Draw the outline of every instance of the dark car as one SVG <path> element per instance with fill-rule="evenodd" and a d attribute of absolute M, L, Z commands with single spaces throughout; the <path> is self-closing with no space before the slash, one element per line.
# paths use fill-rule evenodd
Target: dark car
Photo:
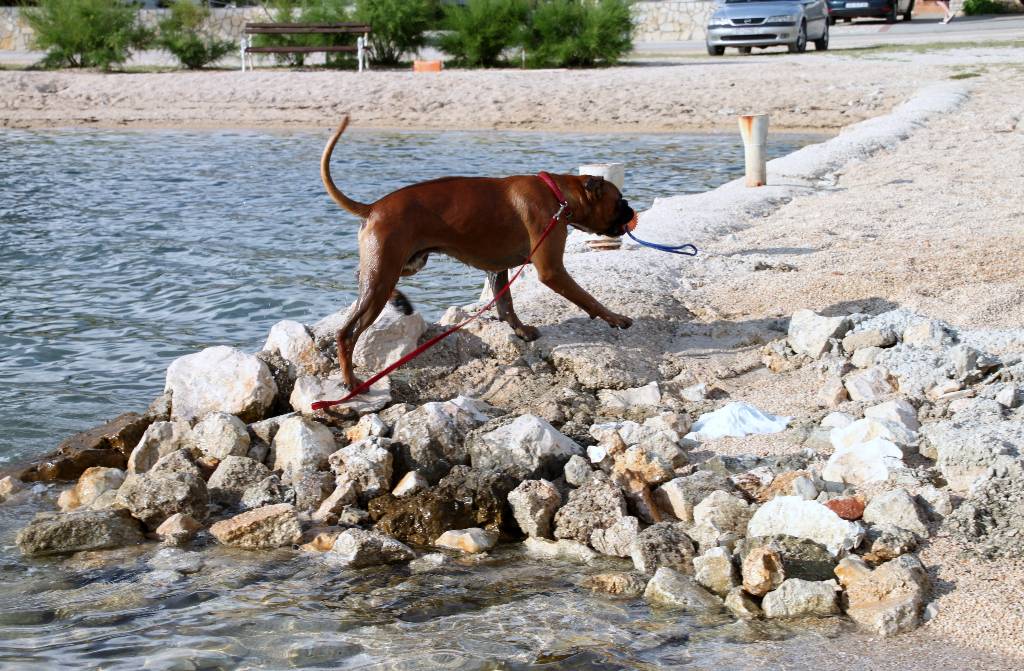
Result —
<path fill-rule="evenodd" d="M 904 21 L 911 21 L 915 0 L 828 0 L 829 23 L 834 24 L 838 18 L 849 20 L 862 17 L 883 18 L 889 23 L 895 23 L 901 14 Z"/>

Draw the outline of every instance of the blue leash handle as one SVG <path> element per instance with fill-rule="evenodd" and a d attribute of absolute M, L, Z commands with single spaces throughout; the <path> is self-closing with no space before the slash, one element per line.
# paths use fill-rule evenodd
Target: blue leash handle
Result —
<path fill-rule="evenodd" d="M 657 243 L 653 243 L 641 240 L 634 236 L 632 232 L 628 230 L 626 232 L 630 238 L 641 245 L 649 247 L 660 251 L 694 257 L 698 254 L 698 250 L 695 245 L 689 243 L 676 246 L 665 245 Z"/>

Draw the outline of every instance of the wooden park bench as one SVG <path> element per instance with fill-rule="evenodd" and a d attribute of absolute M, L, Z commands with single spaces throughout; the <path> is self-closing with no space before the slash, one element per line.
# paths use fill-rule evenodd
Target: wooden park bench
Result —
<path fill-rule="evenodd" d="M 274 54 L 283 53 L 352 52 L 357 54 L 358 70 L 368 69 L 366 49 L 372 26 L 362 23 L 246 23 L 241 43 L 242 72 L 246 71 L 246 59 L 249 55 L 249 69 L 253 68 L 251 54 L 269 53 Z M 341 34 L 359 34 L 356 45 L 288 46 L 252 46 L 252 35 L 281 35 L 318 34 L 322 35 Z"/>

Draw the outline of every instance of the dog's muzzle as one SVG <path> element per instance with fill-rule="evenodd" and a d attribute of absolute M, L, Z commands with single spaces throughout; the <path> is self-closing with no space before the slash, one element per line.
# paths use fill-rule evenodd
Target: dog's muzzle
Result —
<path fill-rule="evenodd" d="M 628 205 L 628 201 L 624 199 L 620 199 L 616 207 L 616 215 L 608 231 L 605 235 L 612 237 L 620 237 L 630 230 L 630 224 L 634 219 L 636 215 L 635 211 Z"/>

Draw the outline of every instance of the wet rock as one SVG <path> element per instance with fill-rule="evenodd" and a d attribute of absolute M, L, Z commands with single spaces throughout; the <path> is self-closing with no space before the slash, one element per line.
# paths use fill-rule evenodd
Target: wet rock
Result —
<path fill-rule="evenodd" d="M 266 352 L 276 353 L 287 362 L 289 377 L 293 380 L 303 375 L 327 375 L 332 369 L 332 361 L 320 351 L 307 327 L 299 322 L 284 320 L 274 325 L 271 329 L 263 349 Z"/>
<path fill-rule="evenodd" d="M 6 476 L 0 479 L 0 502 L 6 501 L 6 500 L 26 488 L 25 485 L 18 479 L 12 476 Z"/>
<path fill-rule="evenodd" d="M 763 616 L 763 612 L 759 605 L 740 587 L 734 587 L 725 597 L 725 605 L 733 615 L 742 620 L 758 619 Z"/>
<path fill-rule="evenodd" d="M 323 502 L 336 489 L 335 477 L 330 472 L 314 471 L 307 471 L 292 477 L 291 487 L 294 492 L 294 506 L 299 512 L 311 513 L 319 509 Z"/>
<path fill-rule="evenodd" d="M 679 609 L 687 612 L 700 613 L 721 609 L 721 601 L 702 587 L 691 577 L 671 568 L 663 567 L 657 570 L 645 588 L 644 595 L 645 599 L 657 605 Z"/>
<path fill-rule="evenodd" d="M 470 443 L 470 456 L 473 467 L 486 470 L 508 470 L 524 478 L 555 478 L 559 476 L 565 464 L 571 456 L 584 454 L 583 449 L 574 441 L 559 432 L 545 420 L 534 415 L 522 415 L 510 423 L 489 432 L 478 435 Z"/>
<path fill-rule="evenodd" d="M 615 412 L 623 412 L 637 408 L 652 407 L 660 405 L 661 391 L 658 383 L 654 381 L 642 387 L 618 390 L 610 389 L 603 389 L 598 391 L 598 399 L 602 406 L 607 410 Z"/>
<path fill-rule="evenodd" d="M 197 520 L 205 520 L 207 516 L 208 494 L 205 482 L 193 474 L 185 473 L 157 473 L 153 474 L 129 475 L 118 490 L 116 504 L 131 511 L 132 516 L 141 521 L 150 529 L 155 529 L 170 516 L 176 513 L 187 514 Z"/>
<path fill-rule="evenodd" d="M 231 347 L 217 346 L 178 358 L 168 368 L 165 388 L 172 393 L 172 419 L 189 421 L 199 419 L 212 412 L 223 412 L 238 416 L 244 421 L 253 422 L 262 419 L 274 401 L 278 390 L 266 365 L 256 357 Z"/>
<path fill-rule="evenodd" d="M 612 595 L 632 598 L 640 596 L 646 588 L 647 580 L 631 573 L 603 573 L 586 577 L 581 581 L 580 586 L 595 592 L 599 592 Z"/>
<path fill-rule="evenodd" d="M 522 531 L 529 536 L 550 537 L 552 532 L 552 525 L 554 514 L 561 505 L 561 495 L 556 487 L 548 480 L 523 480 L 508 496 L 508 501 L 515 519 Z"/>
<path fill-rule="evenodd" d="M 418 471 L 410 471 L 403 476 L 392 491 L 392 495 L 399 498 L 417 493 L 426 489 L 430 486 L 428 481 Z"/>
<path fill-rule="evenodd" d="M 274 438 L 272 446 L 273 454 L 273 470 L 281 470 L 283 481 L 288 482 L 303 472 L 323 470 L 328 468 L 328 459 L 337 449 L 333 434 L 327 427 L 301 415 L 288 418 L 283 422 Z"/>
<path fill-rule="evenodd" d="M 446 555 L 442 553 L 430 553 L 413 560 L 408 565 L 411 572 L 415 574 L 432 571 L 445 566 L 451 562 L 450 558 Z"/>
<path fill-rule="evenodd" d="M 923 426 L 921 432 L 933 451 L 937 466 L 953 492 L 969 492 L 973 484 L 987 474 L 991 467 L 1000 463 L 1009 464 L 1024 453 L 1024 421 L 1004 421 L 993 423 L 960 422 L 949 420 Z"/>
<path fill-rule="evenodd" d="M 923 538 L 928 538 L 928 528 L 913 497 L 904 489 L 897 489 L 873 496 L 864 511 L 863 518 L 865 522 L 875 525 L 889 525 L 908 530 Z"/>
<path fill-rule="evenodd" d="M 852 521 L 859 520 L 863 515 L 865 507 L 865 503 L 862 497 L 858 496 L 849 496 L 831 499 L 824 502 L 825 506 L 834 512 L 842 519 Z"/>
<path fill-rule="evenodd" d="M 178 548 L 166 547 L 159 550 L 146 562 L 152 569 L 166 571 L 173 571 L 183 574 L 195 574 L 202 570 L 205 563 L 200 553 L 186 551 Z"/>
<path fill-rule="evenodd" d="M 16 542 L 23 555 L 32 556 L 54 555 L 85 551 L 115 548 L 142 543 L 144 538 L 137 521 L 125 511 L 118 510 L 93 511 L 89 510 L 78 510 L 67 513 L 40 513 L 16 536 Z"/>
<path fill-rule="evenodd" d="M 299 546 L 299 549 L 306 552 L 324 553 L 331 550 L 341 530 L 332 530 L 318 533 L 309 541 Z M 303 539 L 308 538 L 309 532 L 303 535 Z"/>
<path fill-rule="evenodd" d="M 271 474 L 270 470 L 262 464 L 244 456 L 229 456 L 221 461 L 207 483 L 210 499 L 215 502 L 226 505 L 237 505 L 248 488 L 261 482 Z"/>
<path fill-rule="evenodd" d="M 339 478 L 331 494 L 323 500 L 312 517 L 313 522 L 323 524 L 336 524 L 340 516 L 346 507 L 357 504 L 357 495 L 355 486 L 346 478 Z"/>
<path fill-rule="evenodd" d="M 861 372 L 853 374 L 847 377 L 844 383 L 850 398 L 854 401 L 873 401 L 884 397 L 896 391 L 888 370 L 881 366 L 874 366 Z"/>
<path fill-rule="evenodd" d="M 58 499 L 58 506 L 64 513 L 80 507 L 90 507 L 104 492 L 116 490 L 121 486 L 125 477 L 125 472 L 119 469 L 99 467 L 90 467 L 84 471 L 74 487 L 64 491 Z"/>
<path fill-rule="evenodd" d="M 630 555 L 636 569 L 643 574 L 651 575 L 660 567 L 666 567 L 692 575 L 693 567 L 694 548 L 684 524 L 665 522 L 647 527 L 637 535 L 630 550 Z"/>
<path fill-rule="evenodd" d="M 563 559 L 588 564 L 597 560 L 598 554 L 586 545 L 577 541 L 562 539 L 557 541 L 553 541 L 536 537 L 529 537 L 522 543 L 528 554 L 536 558 L 549 559 Z"/>
<path fill-rule="evenodd" d="M 798 497 L 778 497 L 764 504 L 755 512 L 748 525 L 747 532 L 749 536 L 787 535 L 808 539 L 824 545 L 833 556 L 852 549 L 858 545 L 863 537 L 863 528 L 857 523 L 844 520 L 823 505 L 815 501 L 806 501 Z"/>
<path fill-rule="evenodd" d="M 762 596 L 780 586 L 786 578 L 780 554 L 775 548 L 765 545 L 759 547 L 755 547 L 741 556 L 742 587 L 750 594 L 757 596 Z"/>
<path fill-rule="evenodd" d="M 653 492 L 654 499 L 660 510 L 673 516 L 683 522 L 692 523 L 694 507 L 713 492 L 719 490 L 728 492 L 733 491 L 734 487 L 729 478 L 722 474 L 710 471 L 700 470 L 690 475 L 676 478 L 664 484 Z"/>
<path fill-rule="evenodd" d="M 291 488 L 281 483 L 279 475 L 273 474 L 252 485 L 243 492 L 240 502 L 242 508 L 253 509 L 275 504 L 295 502 L 295 493 Z"/>
<path fill-rule="evenodd" d="M 863 545 L 866 550 L 864 557 L 867 561 L 881 562 L 890 560 L 915 550 L 918 545 L 918 536 L 911 531 L 891 525 L 882 524 L 868 528 Z"/>
<path fill-rule="evenodd" d="M 397 419 L 393 432 L 393 440 L 400 445 L 396 467 L 401 471 L 417 470 L 432 484 L 437 483 L 454 465 L 467 465 L 471 459 L 466 444 L 467 433 L 487 421 L 488 417 L 474 400 L 460 397 L 451 401 L 427 403 Z"/>
<path fill-rule="evenodd" d="M 975 484 L 969 497 L 964 500 L 956 510 L 946 517 L 943 528 L 974 552 L 985 558 L 1015 558 L 1024 555 L 1024 463 L 1018 462 L 1010 465 L 994 468 L 982 479 Z"/>
<path fill-rule="evenodd" d="M 843 337 L 853 325 L 847 317 L 821 317 L 810 310 L 799 310 L 791 317 L 788 331 L 787 342 L 795 353 L 806 355 L 812 358 L 818 358 L 831 348 L 830 340 Z"/>
<path fill-rule="evenodd" d="M 287 546 L 298 543 L 302 535 L 301 527 L 294 507 L 290 504 L 276 504 L 247 511 L 231 518 L 213 524 L 210 528 L 210 532 L 221 544 L 248 549 L 268 549 Z"/>
<path fill-rule="evenodd" d="M 828 483 L 860 485 L 886 481 L 895 473 L 906 467 L 901 449 L 895 444 L 883 438 L 877 438 L 847 447 L 837 448 L 829 458 L 821 474 L 822 479 Z"/>
<path fill-rule="evenodd" d="M 55 453 L 44 458 L 19 474 L 18 478 L 25 482 L 64 480 L 75 480 L 89 467 L 125 468 L 127 458 L 153 420 L 147 416 L 134 413 L 125 413 L 109 422 L 72 436 L 62 442 Z"/>
<path fill-rule="evenodd" d="M 473 554 L 485 552 L 494 547 L 497 542 L 498 534 L 478 528 L 458 530 L 448 530 L 434 541 L 435 546 L 451 549 Z"/>
<path fill-rule="evenodd" d="M 574 455 L 566 462 L 564 469 L 564 476 L 567 483 L 575 487 L 581 486 L 590 479 L 593 474 L 593 470 L 588 461 L 584 456 Z"/>
<path fill-rule="evenodd" d="M 847 615 L 865 629 L 876 635 L 890 636 L 916 629 L 921 624 L 921 614 L 930 585 L 927 573 L 916 556 L 907 554 L 884 564 L 872 571 L 855 576 L 846 585 Z"/>
<path fill-rule="evenodd" d="M 694 578 L 698 583 L 712 592 L 724 598 L 731 590 L 739 584 L 738 573 L 728 550 L 722 547 L 716 547 L 710 549 L 702 555 L 693 558 Z"/>
<path fill-rule="evenodd" d="M 140 474 L 149 471 L 160 458 L 180 449 L 189 449 L 193 447 L 192 431 L 188 422 L 181 421 L 173 422 L 154 422 L 146 430 L 137 444 L 131 452 L 127 462 L 127 469 L 128 473 Z"/>
<path fill-rule="evenodd" d="M 809 581 L 796 578 L 791 578 L 784 581 L 779 588 L 767 594 L 762 602 L 762 607 L 766 618 L 823 617 L 840 614 L 837 598 L 838 585 L 835 580 L 817 581 Z"/>
<path fill-rule="evenodd" d="M 393 458 L 390 449 L 392 441 L 386 438 L 371 437 L 343 448 L 332 454 L 329 459 L 332 470 L 339 476 L 346 478 L 353 483 L 360 500 L 365 503 L 371 499 L 390 491 L 393 468 Z"/>
<path fill-rule="evenodd" d="M 572 539 L 587 544 L 594 530 L 609 527 L 628 514 L 625 499 L 618 487 L 605 480 L 593 479 L 571 492 L 565 505 L 557 511 L 554 519 L 555 527 L 554 538 Z"/>
<path fill-rule="evenodd" d="M 629 557 L 631 553 L 633 544 L 638 536 L 640 529 L 639 519 L 628 516 L 619 520 L 612 525 L 604 529 L 595 529 L 591 534 L 590 544 L 594 549 L 603 554 L 620 557 Z"/>
<path fill-rule="evenodd" d="M 747 502 L 724 491 L 716 490 L 706 497 L 694 507 L 693 518 L 696 525 L 708 523 L 713 525 L 722 532 L 732 532 L 743 535 L 754 510 Z"/>
<path fill-rule="evenodd" d="M 156 528 L 155 533 L 165 544 L 177 546 L 186 544 L 193 539 L 197 532 L 204 527 L 188 514 L 176 513 L 168 518 Z"/>
<path fill-rule="evenodd" d="M 379 531 L 404 541 L 420 545 L 429 545 L 446 530 L 477 527 L 499 532 L 511 523 L 511 516 L 507 510 L 507 498 L 518 482 L 506 474 L 476 471 L 465 466 L 457 466 L 435 486 L 416 494 L 400 498 L 387 494 L 370 501 L 369 512 Z"/>
<path fill-rule="evenodd" d="M 769 549 L 777 554 L 784 578 L 798 578 L 815 581 L 833 578 L 836 561 L 824 546 L 809 540 L 785 535 L 763 537 L 750 537 L 737 543 L 735 553 L 742 564 L 750 553 L 758 549 Z"/>
<path fill-rule="evenodd" d="M 334 562 L 349 568 L 360 568 L 379 565 L 406 562 L 415 558 L 415 553 L 406 545 L 393 538 L 378 532 L 352 528 L 342 532 L 337 538 L 331 550 L 324 556 Z"/>
<path fill-rule="evenodd" d="M 194 445 L 202 455 L 219 460 L 223 460 L 230 456 L 246 457 L 248 453 L 251 442 L 247 427 L 242 421 L 233 415 L 221 412 L 214 412 L 205 416 L 192 430 L 192 438 Z"/>

